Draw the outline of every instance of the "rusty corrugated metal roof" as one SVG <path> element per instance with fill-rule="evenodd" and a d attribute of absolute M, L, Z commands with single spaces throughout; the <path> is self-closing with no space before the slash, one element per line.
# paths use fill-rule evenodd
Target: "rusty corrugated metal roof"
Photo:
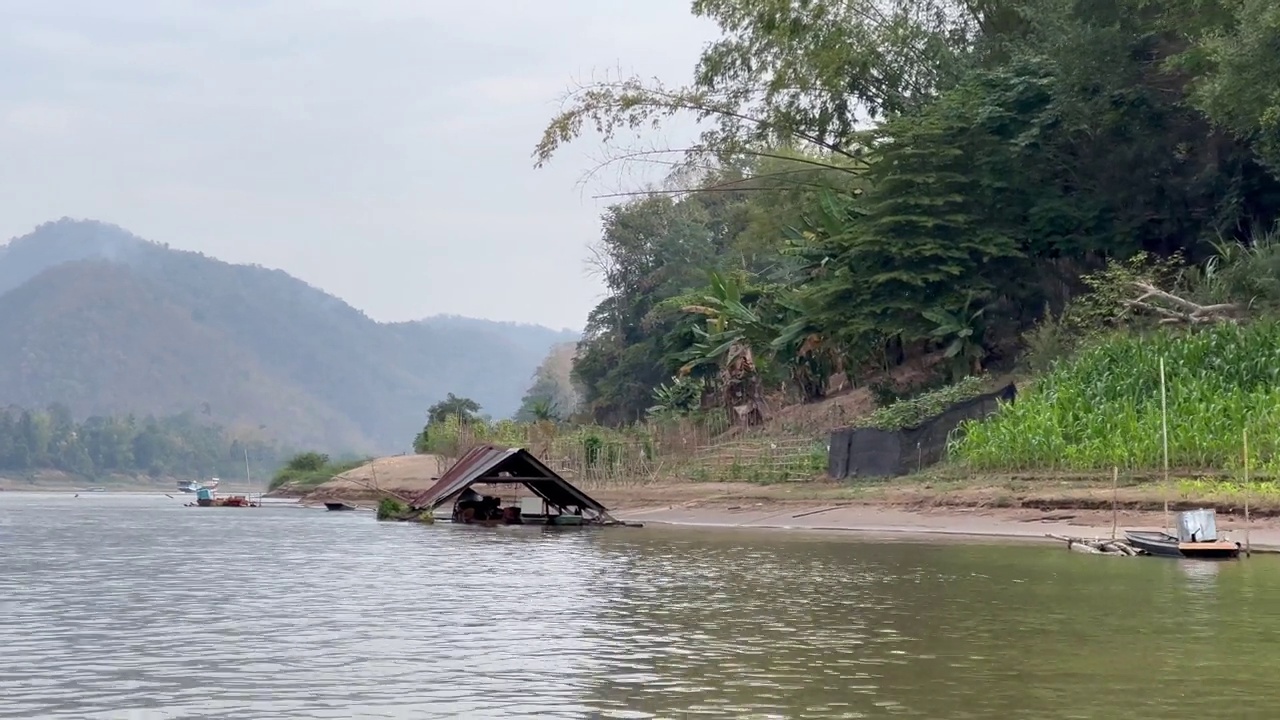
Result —
<path fill-rule="evenodd" d="M 454 463 L 434 484 L 412 499 L 412 504 L 416 507 L 426 507 L 426 501 L 438 495 L 445 497 L 452 494 L 446 490 L 460 479 L 471 475 L 470 471 L 480 464 L 483 458 L 496 452 L 501 452 L 498 448 L 492 445 L 481 445 L 472 448 Z M 472 483 L 468 482 L 455 490 L 459 492 Z"/>
<path fill-rule="evenodd" d="M 412 500 L 414 507 L 433 510 L 475 483 L 520 483 L 554 506 L 562 508 L 574 505 L 601 513 L 608 513 L 606 508 L 554 472 L 525 449 L 482 445 L 467 452 L 431 486 Z"/>

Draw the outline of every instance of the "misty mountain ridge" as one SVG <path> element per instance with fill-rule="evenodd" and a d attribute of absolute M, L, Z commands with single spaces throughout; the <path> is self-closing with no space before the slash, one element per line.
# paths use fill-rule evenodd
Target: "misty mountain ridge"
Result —
<path fill-rule="evenodd" d="M 198 412 L 226 425 L 253 427 L 294 445 L 332 450 L 403 451 L 426 418 L 426 408 L 450 392 L 475 399 L 494 418 L 514 414 L 537 366 L 555 344 L 576 340 L 579 333 L 533 325 L 442 315 L 407 322 L 379 323 L 345 302 L 280 270 L 227 263 L 197 252 L 175 250 L 102 222 L 63 219 L 0 246 L 0 379 L 0 405 L 40 406 L 61 401 L 79 417 L 93 414 Z"/>

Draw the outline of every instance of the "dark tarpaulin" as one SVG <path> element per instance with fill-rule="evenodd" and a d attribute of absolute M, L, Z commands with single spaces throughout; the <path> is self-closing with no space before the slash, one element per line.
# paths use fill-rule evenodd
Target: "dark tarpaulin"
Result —
<path fill-rule="evenodd" d="M 832 431 L 830 439 L 828 474 L 831 478 L 900 476 L 916 472 L 945 458 L 949 437 L 963 421 L 974 419 L 980 420 L 998 411 L 1000 404 L 1016 400 L 1016 386 L 1011 383 L 1000 390 L 956 403 L 941 413 L 925 420 L 916 426 L 893 431 L 870 428 L 843 428 Z"/>
<path fill-rule="evenodd" d="M 853 433 L 852 429 L 845 428 L 832 431 L 829 441 L 828 454 L 828 476 L 833 479 L 841 479 L 848 476 L 849 472 L 850 447 Z"/>
<path fill-rule="evenodd" d="M 607 509 L 546 466 L 524 448 L 503 448 L 491 445 L 481 445 L 467 452 L 429 488 L 414 498 L 411 503 L 416 509 L 433 510 L 459 495 L 473 484 L 521 484 L 552 506 L 561 509 L 575 507 L 607 515 Z"/>

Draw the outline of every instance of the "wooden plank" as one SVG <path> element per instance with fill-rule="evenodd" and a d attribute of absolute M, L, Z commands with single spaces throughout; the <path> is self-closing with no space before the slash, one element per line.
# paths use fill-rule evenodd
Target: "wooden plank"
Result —
<path fill-rule="evenodd" d="M 1179 543 L 1177 548 L 1181 551 L 1202 551 L 1225 550 L 1233 550 L 1238 548 L 1237 543 L 1230 541 L 1220 540 L 1212 542 L 1201 542 Z"/>

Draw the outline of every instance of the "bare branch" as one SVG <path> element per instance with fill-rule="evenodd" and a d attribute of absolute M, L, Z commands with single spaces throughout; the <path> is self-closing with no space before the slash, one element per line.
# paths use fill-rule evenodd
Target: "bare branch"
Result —
<path fill-rule="evenodd" d="M 1160 289 L 1145 281 L 1133 281 L 1131 285 L 1142 293 L 1136 298 L 1122 302 L 1128 308 L 1161 316 L 1161 324 L 1173 323 L 1202 324 L 1218 322 L 1235 322 L 1243 311 L 1240 305 L 1232 303 L 1225 303 L 1203 306 Z M 1157 300 L 1174 307 L 1170 308 L 1158 305 Z"/>

